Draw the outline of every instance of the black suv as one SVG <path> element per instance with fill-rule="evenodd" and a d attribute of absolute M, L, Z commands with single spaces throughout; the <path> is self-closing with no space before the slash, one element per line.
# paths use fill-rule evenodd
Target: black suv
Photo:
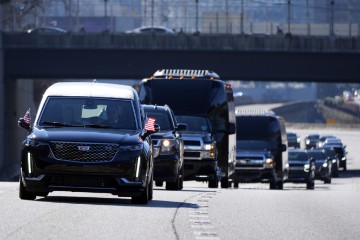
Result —
<path fill-rule="evenodd" d="M 132 87 L 115 84 L 78 82 L 68 83 L 57 83 L 49 87 L 44 94 L 32 128 L 30 124 L 29 114 L 19 120 L 18 124 L 29 131 L 29 134 L 23 142 L 22 146 L 19 197 L 28 200 L 32 200 L 39 196 L 47 196 L 50 191 L 96 192 L 103 192 L 126 197 L 131 197 L 133 203 L 147 204 L 153 197 L 153 156 L 151 142 L 149 135 L 159 131 L 159 126 L 155 124 L 150 126 L 148 130 L 144 112 L 136 91 Z"/>
<path fill-rule="evenodd" d="M 148 118 L 155 119 L 155 122 L 159 125 L 161 130 L 157 133 L 152 135 L 151 137 L 154 148 L 154 179 L 156 186 L 162 186 L 164 181 L 166 182 L 166 190 L 180 190 L 183 188 L 184 170 L 184 143 L 181 132 L 186 130 L 187 128 L 186 124 L 177 123 L 176 119 L 172 110 L 167 105 L 163 106 L 149 105 L 143 105 L 145 113 Z"/>
<path fill-rule="evenodd" d="M 275 113 L 271 111 L 238 111 L 236 113 L 236 123 L 237 129 L 236 138 L 237 142 L 236 165 L 234 187 L 238 187 L 238 182 L 268 182 L 270 186 L 270 189 L 283 189 L 283 183 L 287 180 L 289 168 L 288 159 L 287 143 L 285 123 L 284 119 L 280 116 L 275 115 Z"/>
<path fill-rule="evenodd" d="M 306 150 L 300 149 L 289 149 L 288 151 L 289 173 L 288 180 L 287 178 L 286 182 L 300 183 L 306 183 L 306 188 L 309 189 L 314 189 L 315 185 L 315 170 L 316 172 L 315 160 L 310 158 L 307 153 Z"/>

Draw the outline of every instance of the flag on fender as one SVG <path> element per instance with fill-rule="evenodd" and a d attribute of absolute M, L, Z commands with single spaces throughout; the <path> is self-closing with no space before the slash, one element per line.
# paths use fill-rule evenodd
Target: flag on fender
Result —
<path fill-rule="evenodd" d="M 150 131 L 155 131 L 155 120 L 157 119 L 153 118 L 148 118 L 146 123 L 145 124 L 145 130 Z"/>
<path fill-rule="evenodd" d="M 30 125 L 31 121 L 30 114 L 30 107 L 25 114 L 23 118 L 25 123 L 28 125 Z"/>

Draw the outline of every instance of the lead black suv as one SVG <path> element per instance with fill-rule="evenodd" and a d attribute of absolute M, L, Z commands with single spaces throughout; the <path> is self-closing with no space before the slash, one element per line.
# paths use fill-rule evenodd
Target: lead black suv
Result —
<path fill-rule="evenodd" d="M 38 196 L 47 196 L 50 191 L 96 192 L 103 192 L 126 197 L 131 197 L 133 203 L 147 204 L 153 197 L 153 152 L 149 135 L 155 133 L 159 130 L 159 126 L 154 124 L 151 131 L 146 129 L 145 115 L 136 91 L 131 87 L 122 85 L 101 83 L 69 82 L 65 83 L 57 83 L 49 87 L 44 94 L 32 127 L 30 123 L 29 114 L 19 120 L 18 124 L 30 132 L 22 144 L 19 198 L 33 201 Z"/>
<path fill-rule="evenodd" d="M 145 113 L 148 118 L 153 118 L 160 127 L 160 131 L 157 133 L 151 136 L 154 148 L 154 179 L 156 186 L 162 186 L 164 181 L 166 182 L 166 190 L 180 190 L 183 188 L 184 172 L 184 142 L 182 136 L 182 131 L 185 131 L 187 128 L 186 124 L 177 123 L 176 119 L 173 112 L 169 106 L 143 105 Z"/>

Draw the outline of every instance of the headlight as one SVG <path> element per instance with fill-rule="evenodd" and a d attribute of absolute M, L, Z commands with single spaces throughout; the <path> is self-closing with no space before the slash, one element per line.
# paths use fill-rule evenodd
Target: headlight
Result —
<path fill-rule="evenodd" d="M 310 144 L 310 140 L 306 140 L 306 144 Z"/>
<path fill-rule="evenodd" d="M 327 167 L 328 165 L 328 163 L 326 162 L 325 163 L 324 162 L 322 166 L 324 167 Z"/>
<path fill-rule="evenodd" d="M 215 149 L 215 145 L 213 144 L 205 144 L 204 146 L 205 150 L 210 151 L 210 150 L 214 150 Z"/>
<path fill-rule="evenodd" d="M 119 147 L 119 151 L 123 152 L 126 151 L 137 151 L 142 150 L 143 146 L 143 144 L 138 144 L 136 145 L 131 145 L 121 146 Z"/>
<path fill-rule="evenodd" d="M 274 162 L 272 158 L 267 158 L 265 159 L 266 167 L 273 167 Z"/>
<path fill-rule="evenodd" d="M 310 165 L 309 164 L 305 164 L 304 167 L 304 171 L 307 172 L 309 171 L 310 167 Z"/>
<path fill-rule="evenodd" d="M 161 147 L 161 153 L 168 153 L 172 152 L 173 148 L 173 147 L 176 143 L 176 141 L 175 140 L 171 140 L 165 139 L 166 140 L 162 140 Z"/>

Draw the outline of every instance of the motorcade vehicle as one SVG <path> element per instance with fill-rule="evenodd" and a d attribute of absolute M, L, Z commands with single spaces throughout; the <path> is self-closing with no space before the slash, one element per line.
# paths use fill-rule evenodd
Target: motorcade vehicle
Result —
<path fill-rule="evenodd" d="M 188 179 L 201 180 L 208 177 L 208 186 L 211 188 L 218 188 L 219 176 L 216 160 L 217 156 L 217 151 L 216 142 L 212 134 L 210 120 L 206 117 L 202 116 L 184 115 L 177 115 L 176 117 L 179 121 L 187 124 L 188 128 L 183 134 L 185 145 L 185 151 L 184 155 L 186 160 L 186 169 L 185 178 Z M 210 166 L 210 171 L 205 168 Z"/>
<path fill-rule="evenodd" d="M 321 137 L 321 140 L 317 143 L 317 147 L 321 149 L 323 149 L 332 148 L 336 153 L 337 157 L 339 160 L 339 167 L 343 169 L 343 171 L 346 171 L 347 169 L 347 158 L 346 145 L 343 144 L 341 139 L 337 137 L 330 135 L 329 136 L 325 136 Z"/>
<path fill-rule="evenodd" d="M 19 126 L 25 128 L 29 133 L 22 144 L 19 195 L 20 199 L 33 200 L 38 196 L 45 196 L 54 191 L 91 192 L 98 192 L 109 193 L 123 197 L 131 197 L 132 202 L 138 204 L 146 204 L 153 198 L 153 147 L 149 136 L 159 131 L 159 126 L 154 123 L 146 122 L 144 111 L 136 91 L 132 87 L 116 84 L 92 82 L 64 82 L 54 84 L 46 90 L 40 103 L 35 119 L 32 124 L 28 114 L 18 120 Z M 64 113 L 68 114 L 71 108 L 73 119 L 70 123 Z"/>
<path fill-rule="evenodd" d="M 173 112 L 169 106 L 143 105 L 144 110 L 147 118 L 152 118 L 160 127 L 160 132 L 151 135 L 151 139 L 154 147 L 154 174 L 153 178 L 156 186 L 163 186 L 163 182 L 167 182 L 165 188 L 168 190 L 179 190 L 183 189 L 184 167 L 184 143 L 182 135 L 182 132 L 187 130 L 186 124 L 178 123 Z"/>
<path fill-rule="evenodd" d="M 324 147 L 323 150 L 327 158 L 330 158 L 332 162 L 332 177 L 338 177 L 339 175 L 339 171 L 340 163 L 341 159 L 340 159 L 338 154 L 334 148 L 330 147 Z"/>
<path fill-rule="evenodd" d="M 320 180 L 322 180 L 325 184 L 329 184 L 331 183 L 332 169 L 332 160 L 331 158 L 326 156 L 323 150 L 319 149 L 309 149 L 311 150 L 306 150 L 306 152 L 309 156 L 311 159 L 315 160 L 316 171 L 315 172 L 315 179 Z"/>
<path fill-rule="evenodd" d="M 309 149 L 316 148 L 317 146 L 317 144 L 320 138 L 320 135 L 318 134 L 311 134 L 307 135 L 304 139 L 305 149 Z"/>
<path fill-rule="evenodd" d="M 317 147 L 319 148 L 323 147 L 325 144 L 329 146 L 332 145 L 337 145 L 342 144 L 340 139 L 337 138 L 337 137 L 330 135 L 326 135 L 328 136 L 324 136 L 320 137 L 319 142 L 318 140 Z"/>
<path fill-rule="evenodd" d="M 315 164 L 315 160 L 310 158 L 306 152 L 306 150 L 300 149 L 289 149 L 288 151 L 289 173 L 288 178 L 285 182 L 300 183 L 305 183 L 306 185 L 306 189 L 314 189 L 315 187 L 315 171 L 316 167 Z"/>
<path fill-rule="evenodd" d="M 292 132 L 287 132 L 288 147 L 291 148 L 291 147 L 294 148 L 300 148 L 301 139 L 296 133 Z"/>
<path fill-rule="evenodd" d="M 265 110 L 266 111 L 248 111 L 236 111 L 236 123 L 237 129 L 236 138 L 237 142 L 236 157 L 236 164 L 234 182 L 234 188 L 240 182 L 244 183 L 249 182 L 264 182 L 269 183 L 271 189 L 283 189 L 283 183 L 287 180 L 289 170 L 286 132 L 285 121 L 281 116 L 277 116 L 274 112 Z M 262 143 L 262 146 L 255 147 L 254 145 L 249 145 L 249 143 Z"/>
<path fill-rule="evenodd" d="M 221 188 L 227 188 L 232 181 L 232 177 L 235 169 L 236 130 L 235 121 L 235 111 L 232 87 L 220 79 L 219 75 L 212 71 L 206 70 L 172 69 L 162 69 L 155 72 L 150 78 L 146 78 L 141 81 L 139 94 L 140 100 L 144 104 L 169 105 L 174 112 L 178 121 L 187 124 L 188 130 L 183 132 L 183 136 L 185 148 L 184 153 L 184 161 L 185 165 L 184 174 L 184 180 L 207 181 L 210 188 L 217 188 L 220 180 Z"/>
<path fill-rule="evenodd" d="M 131 30 L 125 31 L 125 33 L 130 34 L 160 34 L 171 35 L 175 35 L 176 33 L 173 29 L 162 26 L 143 26 Z"/>

